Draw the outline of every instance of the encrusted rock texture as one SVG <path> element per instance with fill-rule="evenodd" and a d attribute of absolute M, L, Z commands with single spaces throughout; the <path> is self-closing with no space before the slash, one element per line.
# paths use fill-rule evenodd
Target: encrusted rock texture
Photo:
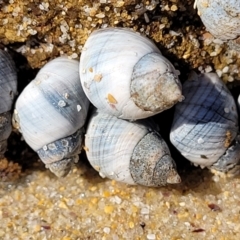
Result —
<path fill-rule="evenodd" d="M 96 240 L 145 239 L 149 240 L 212 239 L 225 240 L 240 239 L 240 177 L 213 173 L 206 169 L 195 168 L 185 162 L 179 167 L 182 183 L 176 186 L 160 188 L 148 188 L 140 186 L 130 186 L 102 178 L 89 166 L 84 156 L 67 177 L 58 179 L 49 172 L 37 159 L 36 154 L 31 151 L 15 132 L 9 139 L 9 150 L 6 154 L 7 158 L 0 161 L 0 216 L 1 220 L 0 231 L 0 239 L 31 239 Z M 193 6 L 193 0 L 154 0 L 150 1 L 130 0 L 54 0 L 50 1 L 0 0 L 0 45 L 8 48 L 10 52 L 19 55 L 16 59 L 20 77 L 20 91 L 24 86 L 46 62 L 60 55 L 66 55 L 74 59 L 79 59 L 84 43 L 91 32 L 96 29 L 108 27 L 127 27 L 139 32 L 153 40 L 162 52 L 181 73 L 180 78 L 183 82 L 192 68 L 198 72 L 208 72 L 215 71 L 236 94 L 239 85 L 240 75 L 239 71 L 240 63 L 239 53 L 230 48 L 227 43 L 215 38 L 206 30 Z"/>

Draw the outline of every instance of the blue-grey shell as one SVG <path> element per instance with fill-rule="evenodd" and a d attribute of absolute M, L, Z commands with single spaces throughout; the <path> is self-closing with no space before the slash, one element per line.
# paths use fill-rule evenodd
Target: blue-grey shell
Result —
<path fill-rule="evenodd" d="M 176 105 L 175 113 L 170 135 L 170 139 L 173 145 L 179 150 L 182 155 L 195 164 L 203 166 L 210 166 L 217 162 L 225 153 L 236 137 L 238 132 L 238 116 L 235 102 L 231 94 L 223 82 L 218 77 L 215 73 L 200 74 L 200 75 L 193 73 L 189 80 L 183 84 L 183 92 L 185 99 Z"/>
<path fill-rule="evenodd" d="M 103 177 L 107 177 L 114 180 L 131 184 L 139 184 L 147 186 L 161 186 L 180 182 L 180 178 L 177 173 L 175 163 L 171 157 L 170 152 L 165 142 L 156 130 L 156 126 L 149 120 L 142 120 L 131 122 L 110 115 L 96 110 L 91 116 L 88 125 L 85 138 L 85 147 L 87 156 L 90 163 L 99 173 Z"/>
<path fill-rule="evenodd" d="M 206 27 L 208 31 L 216 37 L 223 40 L 234 39 L 240 36 L 240 16 L 239 18 L 240 10 L 240 1 L 238 0 L 195 0 L 195 5 L 198 9 L 198 13 L 201 19 Z"/>
<path fill-rule="evenodd" d="M 47 166 L 52 163 L 75 157 L 80 151 L 82 143 L 82 127 L 84 126 L 89 106 L 89 102 L 84 93 L 81 86 L 78 69 L 79 65 L 78 61 L 71 60 L 65 57 L 59 57 L 46 64 L 39 72 L 34 80 L 30 82 L 20 95 L 16 102 L 13 120 L 19 129 L 28 145 L 38 153 L 41 159 Z"/>
<path fill-rule="evenodd" d="M 10 111 L 12 108 L 13 100 L 17 93 L 17 74 L 15 66 L 13 61 L 10 55 L 5 51 L 0 49 L 0 114 L 6 112 Z"/>
<path fill-rule="evenodd" d="M 7 148 L 7 140 L 12 131 L 11 116 L 11 112 L 13 101 L 15 97 L 17 94 L 17 74 L 15 66 L 13 61 L 10 55 L 5 51 L 0 49 L 0 156 L 1 158 L 4 154 Z"/>

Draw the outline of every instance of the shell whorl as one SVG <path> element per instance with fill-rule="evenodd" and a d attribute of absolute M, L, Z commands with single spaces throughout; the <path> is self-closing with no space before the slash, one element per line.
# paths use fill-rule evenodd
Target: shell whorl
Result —
<path fill-rule="evenodd" d="M 176 105 L 175 113 L 170 135 L 170 139 L 172 143 L 181 153 L 185 157 L 192 162 L 204 166 L 210 166 L 219 160 L 219 159 L 231 145 L 234 139 L 236 138 L 238 130 L 238 117 L 235 103 L 231 94 L 223 82 L 219 79 L 217 75 L 213 73 L 197 75 L 198 74 L 193 73 L 188 80 L 183 85 L 183 93 L 185 97 L 184 101 Z"/>
<path fill-rule="evenodd" d="M 130 87 L 131 91 L 131 98 L 138 107 L 146 111 L 149 111 L 154 113 L 161 112 L 172 107 L 175 104 L 182 99 L 181 86 L 178 79 L 176 71 L 171 63 L 164 57 L 158 53 L 150 53 L 143 56 L 135 65 L 133 69 L 132 79 Z"/>
<path fill-rule="evenodd" d="M 61 169 L 62 166 L 68 168 L 69 159 L 76 160 L 76 156 L 79 152 L 80 147 L 82 140 L 82 128 L 85 122 L 89 105 L 89 102 L 83 91 L 80 83 L 78 67 L 79 62 L 65 57 L 59 57 L 46 64 L 39 72 L 34 80 L 30 82 L 28 86 L 23 91 L 16 102 L 13 119 L 14 125 L 18 127 L 28 145 L 37 152 L 42 160 L 50 170 L 55 169 L 54 173 L 59 176 L 66 175 L 67 169 Z M 58 172 L 55 171 L 59 167 Z M 63 161 L 65 158 L 65 164 Z"/>
<path fill-rule="evenodd" d="M 100 110 L 124 119 L 129 119 L 134 120 L 148 117 L 164 110 L 166 106 L 170 107 L 182 99 L 181 90 L 181 85 L 177 77 L 178 73 L 167 59 L 163 57 L 158 49 L 153 42 L 137 33 L 127 29 L 117 28 L 109 28 L 100 30 L 93 32 L 85 43 L 80 60 L 80 75 L 83 88 L 90 101 Z M 163 98 L 161 90 L 165 89 L 165 85 L 161 86 L 162 83 L 167 84 L 172 84 L 172 88 L 173 92 Z M 169 74 L 170 79 L 166 78 Z"/>
<path fill-rule="evenodd" d="M 171 156 L 168 148 L 165 142 L 158 133 L 154 132 L 150 132 L 143 137 L 137 144 L 134 149 L 130 162 L 129 168 L 130 168 L 131 175 L 135 183 L 142 185 L 149 186 L 163 186 L 167 184 L 173 184 L 182 182 L 180 178 L 176 171 L 176 165 Z"/>
<path fill-rule="evenodd" d="M 81 128 L 78 131 L 71 135 L 61 139 L 57 140 L 52 143 L 47 144 L 37 151 L 38 154 L 41 159 L 46 165 L 47 169 L 48 168 L 59 177 L 66 176 L 71 168 L 72 163 L 75 163 L 79 161 L 78 153 L 79 155 L 82 149 L 82 145 L 84 130 L 85 129 Z"/>
<path fill-rule="evenodd" d="M 174 162 L 171 158 L 167 146 L 159 134 L 152 129 L 153 125 L 147 120 L 143 120 L 134 122 L 130 122 L 102 112 L 95 111 L 91 117 L 87 128 L 85 140 L 86 153 L 90 163 L 99 173 L 103 177 L 105 177 L 130 184 L 139 184 L 147 186 L 162 186 L 168 183 L 179 183 L 180 179 L 175 168 L 176 166 Z"/>

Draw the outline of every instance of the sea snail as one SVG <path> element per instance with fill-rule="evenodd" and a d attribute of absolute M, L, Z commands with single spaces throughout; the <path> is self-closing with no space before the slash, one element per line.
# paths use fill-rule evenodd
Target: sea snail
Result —
<path fill-rule="evenodd" d="M 240 0 L 195 0 L 194 6 L 198 8 L 198 13 L 201 19 L 209 32 L 217 38 L 225 40 L 235 39 L 240 36 L 240 19 L 239 15 L 240 13 Z"/>
<path fill-rule="evenodd" d="M 36 77 L 23 91 L 16 102 L 13 119 L 14 126 L 19 129 L 28 145 L 37 152 L 40 158 L 53 173 L 58 176 L 65 176 L 69 171 L 73 162 L 78 161 L 78 155 L 81 151 L 83 134 L 83 126 L 85 122 L 89 105 L 89 102 L 83 91 L 80 83 L 78 65 L 79 67 L 79 61 L 71 60 L 66 57 L 59 57 L 46 64 L 38 73 Z"/>
<path fill-rule="evenodd" d="M 99 171 L 100 176 L 105 177 L 129 184 L 138 184 L 146 186 L 153 186 L 155 187 L 178 183 L 181 181 L 176 169 L 176 165 L 171 156 L 168 147 L 157 131 L 154 130 L 154 125 L 149 119 L 139 120 L 134 122 L 130 122 L 99 111 L 95 111 L 90 118 L 87 129 L 85 139 L 85 147 L 88 160 L 95 170 Z"/>
<path fill-rule="evenodd" d="M 17 74 L 15 66 L 13 60 L 12 60 L 10 55 L 5 51 L 0 49 L 0 160 L 4 155 L 4 154 L 7 149 L 7 140 L 12 130 L 11 117 L 11 113 L 13 101 L 15 97 L 17 94 Z"/>
<path fill-rule="evenodd" d="M 145 37 L 131 30 L 122 28 L 105 28 L 107 29 L 96 30 L 90 35 L 85 44 L 80 59 L 80 77 L 84 92 L 95 107 L 109 114 L 125 119 L 135 120 L 149 117 L 171 107 L 183 98 L 181 91 L 181 84 L 178 78 L 179 73 L 167 59 L 161 55 L 161 53 L 154 43 Z"/>
<path fill-rule="evenodd" d="M 227 172 L 239 163 L 240 155 L 240 149 L 238 133 L 238 116 L 235 102 L 231 94 L 223 82 L 218 77 L 215 73 L 197 74 L 193 72 L 187 81 L 183 85 L 183 92 L 185 99 L 180 103 L 176 104 L 176 106 L 173 123 L 171 128 L 170 139 L 173 145 L 179 150 L 182 155 L 196 165 L 199 165 L 213 168 L 219 171 Z"/>

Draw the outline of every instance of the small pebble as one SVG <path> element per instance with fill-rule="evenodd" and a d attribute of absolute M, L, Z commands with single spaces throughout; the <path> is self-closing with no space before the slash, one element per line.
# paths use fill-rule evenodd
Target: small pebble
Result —
<path fill-rule="evenodd" d="M 148 240 L 155 240 L 156 238 L 155 234 L 148 234 L 147 237 Z"/>
<path fill-rule="evenodd" d="M 109 234 L 111 230 L 109 227 L 104 227 L 103 232 L 107 234 Z"/>

